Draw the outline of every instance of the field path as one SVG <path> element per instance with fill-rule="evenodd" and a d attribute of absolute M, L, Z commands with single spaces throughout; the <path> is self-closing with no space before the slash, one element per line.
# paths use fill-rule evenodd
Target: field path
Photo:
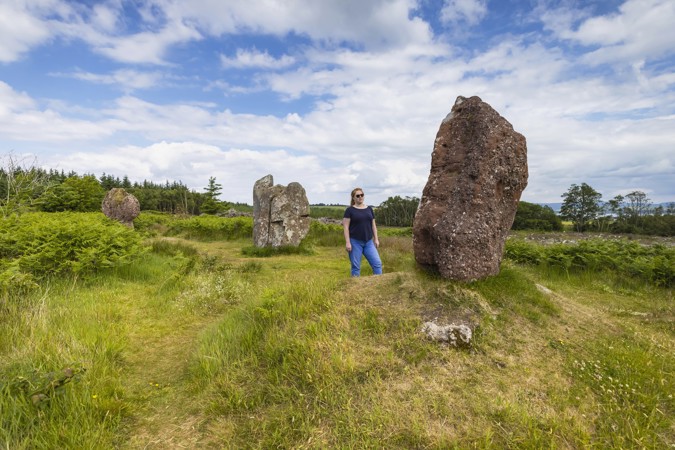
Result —
<path fill-rule="evenodd" d="M 138 305 L 139 310 L 134 329 L 138 331 L 130 334 L 126 358 L 128 369 L 126 376 L 126 393 L 135 413 L 127 419 L 123 428 L 124 440 L 119 447 L 127 449 L 173 449 L 204 447 L 199 443 L 204 437 L 204 428 L 200 426 L 204 420 L 203 408 L 190 393 L 188 374 L 190 357 L 198 348 L 201 335 L 220 320 L 221 315 L 178 314 L 174 308 L 157 306 L 157 298 L 149 298 L 146 305 Z M 184 241 L 188 245 L 199 247 L 199 252 L 222 257 L 225 249 L 215 243 L 207 245 Z M 143 286 L 156 292 L 161 286 Z M 167 240 L 175 242 L 183 240 L 172 238 Z"/>
<path fill-rule="evenodd" d="M 186 389 L 185 378 L 189 357 L 198 343 L 198 336 L 209 322 L 196 322 L 166 330 L 154 337 L 131 343 L 128 361 L 130 368 L 128 375 L 128 394 L 136 405 L 134 409 L 136 414 L 125 429 L 128 439 L 122 448 L 194 448 L 200 439 L 199 426 L 199 411 Z"/>

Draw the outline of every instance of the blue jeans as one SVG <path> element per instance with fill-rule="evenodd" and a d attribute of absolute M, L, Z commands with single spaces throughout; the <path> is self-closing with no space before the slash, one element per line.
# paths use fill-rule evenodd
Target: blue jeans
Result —
<path fill-rule="evenodd" d="M 349 253 L 349 257 L 351 264 L 351 276 L 356 277 L 360 276 L 361 258 L 364 256 L 372 268 L 374 276 L 382 274 L 382 264 L 376 247 L 372 239 L 368 241 L 359 240 L 350 238 L 352 249 Z"/>

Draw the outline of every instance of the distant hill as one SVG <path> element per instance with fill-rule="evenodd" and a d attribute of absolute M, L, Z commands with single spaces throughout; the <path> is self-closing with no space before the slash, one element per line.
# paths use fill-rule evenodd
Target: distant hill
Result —
<path fill-rule="evenodd" d="M 562 205 L 562 201 L 557 203 L 537 203 L 538 205 L 545 206 L 549 206 L 557 215 L 560 211 L 560 209 Z M 655 203 L 651 206 L 656 207 L 661 206 L 664 208 L 668 207 L 670 204 L 675 203 L 675 202 L 664 202 L 660 203 Z"/>

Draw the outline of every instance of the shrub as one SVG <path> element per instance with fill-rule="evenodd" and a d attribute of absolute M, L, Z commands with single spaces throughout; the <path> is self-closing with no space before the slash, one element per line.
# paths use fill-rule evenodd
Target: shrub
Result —
<path fill-rule="evenodd" d="M 528 230 L 551 231 L 561 231 L 563 228 L 562 221 L 549 206 L 541 205 L 520 201 L 518 205 L 517 210 L 512 227 L 513 230 Z"/>
<path fill-rule="evenodd" d="M 38 279 L 52 275 L 81 274 L 126 263 L 143 251 L 140 236 L 132 230 L 107 218 L 102 213 L 31 213 L 0 220 L 0 285 L 5 290 L 17 282 L 25 286 L 32 278 Z"/>
<path fill-rule="evenodd" d="M 62 183 L 55 186 L 43 194 L 38 201 L 41 210 L 47 212 L 71 211 L 84 212 L 92 212 L 100 210 L 102 201 L 105 195 L 105 191 L 96 178 L 92 175 L 82 176 L 84 177 L 75 176 L 69 177 Z"/>

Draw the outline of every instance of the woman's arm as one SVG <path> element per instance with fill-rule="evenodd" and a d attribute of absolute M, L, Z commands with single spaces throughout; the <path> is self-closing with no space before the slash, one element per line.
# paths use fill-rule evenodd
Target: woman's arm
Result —
<path fill-rule="evenodd" d="M 372 223 L 373 239 L 374 245 L 375 243 L 376 248 L 379 248 L 379 242 L 377 228 L 375 219 L 373 217 Z"/>
<path fill-rule="evenodd" d="M 344 217 L 343 222 L 344 235 L 346 243 L 346 250 L 351 253 L 352 248 L 350 240 L 349 226 L 350 224 L 350 218 L 345 218 Z"/>

